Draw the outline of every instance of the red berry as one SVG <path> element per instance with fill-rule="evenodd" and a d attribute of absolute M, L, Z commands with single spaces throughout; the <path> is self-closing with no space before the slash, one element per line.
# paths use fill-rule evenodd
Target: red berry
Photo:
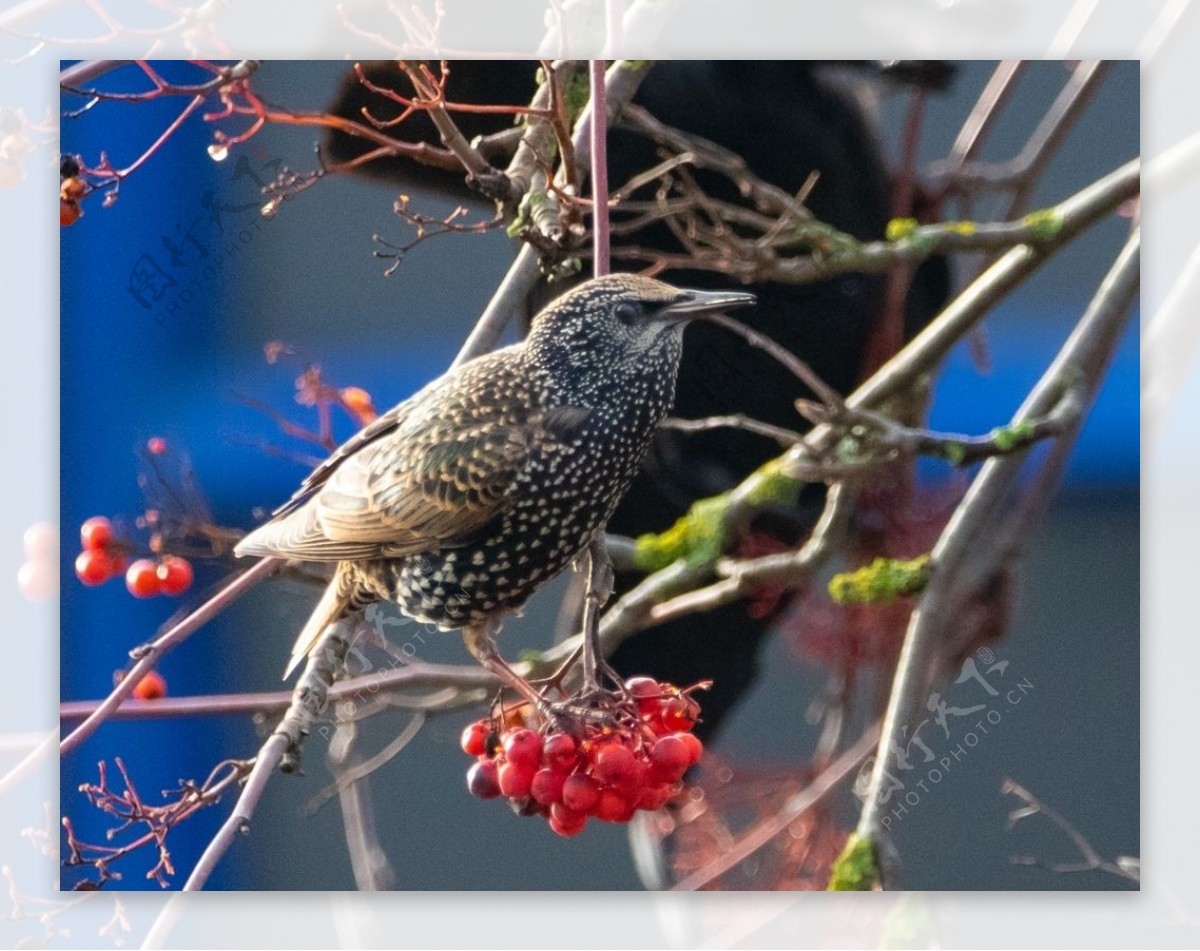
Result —
<path fill-rule="evenodd" d="M 149 559 L 138 559 L 131 564 L 126 573 L 126 587 L 133 596 L 140 598 L 148 598 L 160 594 L 160 584 L 157 574 L 157 565 Z"/>
<path fill-rule="evenodd" d="M 639 796 L 637 805 L 640 810 L 655 811 L 665 806 L 672 796 L 674 791 L 671 784 L 645 785 Z"/>
<path fill-rule="evenodd" d="M 555 734 L 546 739 L 543 748 L 543 759 L 546 765 L 563 773 L 568 773 L 576 763 L 577 745 L 575 739 L 567 734 Z"/>
<path fill-rule="evenodd" d="M 511 799 L 523 799 L 530 796 L 534 773 L 534 769 L 527 766 L 509 761 L 504 763 L 499 767 L 498 776 L 500 791 L 507 797 Z"/>
<path fill-rule="evenodd" d="M 700 761 L 703 753 L 703 746 L 701 741 L 691 733 L 684 732 L 682 733 L 674 734 L 687 748 L 689 756 L 689 765 L 694 765 Z"/>
<path fill-rule="evenodd" d="M 607 788 L 602 790 L 595 808 L 595 816 L 602 821 L 611 822 L 628 822 L 636 810 L 636 806 L 623 795 L 615 789 Z"/>
<path fill-rule="evenodd" d="M 85 550 L 103 550 L 112 543 L 114 535 L 113 526 L 108 518 L 101 516 L 95 516 L 84 521 L 81 526 L 80 531 L 82 545 Z"/>
<path fill-rule="evenodd" d="M 635 802 L 646 785 L 651 784 L 651 770 L 649 764 L 641 756 L 635 756 L 631 767 L 625 775 L 611 785 L 630 800 Z"/>
<path fill-rule="evenodd" d="M 154 455 L 161 455 L 165 453 L 167 448 L 166 441 L 161 437 L 152 437 L 147 442 L 147 450 Z"/>
<path fill-rule="evenodd" d="M 143 676 L 134 687 L 132 694 L 137 700 L 155 700 L 166 696 L 167 690 L 166 682 L 162 675 L 152 670 Z"/>
<path fill-rule="evenodd" d="M 680 734 L 670 734 L 659 739 L 654 745 L 650 753 L 650 760 L 653 779 L 660 783 L 672 783 L 678 781 L 691 764 L 691 752 L 689 746 L 680 738 Z"/>
<path fill-rule="evenodd" d="M 684 696 L 678 696 L 670 699 L 663 704 L 661 717 L 664 727 L 670 732 L 678 732 L 690 730 L 694 726 L 699 713 L 699 707 L 695 700 Z"/>
<path fill-rule="evenodd" d="M 350 386 L 340 390 L 340 395 L 346 407 L 358 417 L 362 425 L 366 425 L 374 421 L 378 414 L 373 404 L 370 394 L 365 390 L 358 387 Z"/>
<path fill-rule="evenodd" d="M 60 226 L 64 227 L 72 225 L 82 216 L 83 212 L 78 202 L 60 198 Z"/>
<path fill-rule="evenodd" d="M 182 594 L 191 586 L 194 576 L 192 566 L 188 560 L 178 556 L 166 555 L 156 568 L 156 574 L 161 593 L 170 596 L 177 596 Z"/>
<path fill-rule="evenodd" d="M 86 549 L 78 555 L 75 561 L 75 572 L 79 580 L 84 584 L 90 586 L 98 585 L 109 579 L 114 573 L 114 563 L 107 553 L 99 549 Z"/>
<path fill-rule="evenodd" d="M 583 830 L 587 821 L 587 816 L 583 813 L 572 810 L 559 803 L 555 803 L 550 808 L 550 816 L 549 825 L 554 832 L 563 837 L 573 837 Z"/>
<path fill-rule="evenodd" d="M 469 792 L 476 797 L 483 799 L 490 799 L 499 796 L 501 792 L 498 780 L 498 772 L 495 762 L 490 760 L 481 760 L 472 766 L 467 774 L 467 784 Z"/>
<path fill-rule="evenodd" d="M 487 741 L 491 731 L 490 724 L 485 720 L 478 720 L 468 725 L 461 734 L 461 747 L 466 754 L 477 757 L 483 755 L 487 752 Z"/>
<path fill-rule="evenodd" d="M 502 740 L 502 744 L 506 758 L 514 765 L 519 765 L 529 770 L 531 774 L 540 765 L 543 743 L 541 735 L 535 731 L 524 728 L 518 728 L 507 733 Z"/>
<path fill-rule="evenodd" d="M 577 773 L 567 777 L 564 782 L 562 793 L 562 804 L 566 807 L 577 812 L 586 814 L 591 812 L 595 807 L 599 799 L 601 787 L 592 777 L 582 773 Z"/>
<path fill-rule="evenodd" d="M 615 785 L 628 784 L 635 773 L 635 757 L 629 749 L 616 743 L 610 743 L 597 750 L 594 757 L 594 766 L 592 772 L 597 780 L 607 785 Z"/>
<path fill-rule="evenodd" d="M 562 773 L 546 767 L 534 774 L 531 786 L 530 793 L 535 800 L 545 805 L 561 802 L 564 784 L 566 777 Z"/>
<path fill-rule="evenodd" d="M 625 682 L 625 688 L 637 701 L 638 713 L 645 714 L 651 714 L 657 711 L 659 704 L 659 699 L 663 691 L 662 686 L 654 678 L 642 676 L 631 678 Z"/>

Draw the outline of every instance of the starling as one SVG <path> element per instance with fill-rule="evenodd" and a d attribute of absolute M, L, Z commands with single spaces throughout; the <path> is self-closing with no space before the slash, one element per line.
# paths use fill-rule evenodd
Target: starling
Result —
<path fill-rule="evenodd" d="M 815 171 L 820 179 L 804 201 L 815 218 L 863 241 L 880 237 L 892 213 L 891 182 L 873 108 L 887 83 L 910 82 L 932 91 L 939 77 L 902 60 L 881 68 L 867 61 L 804 61 L 668 60 L 655 63 L 632 100 L 663 124 L 710 141 L 739 155 L 758 177 L 794 195 Z M 824 381 L 845 394 L 890 353 L 884 345 L 895 336 L 880 330 L 898 315 L 884 307 L 886 279 L 881 275 L 847 274 L 814 284 L 790 285 L 758 280 L 743 288 L 756 294 L 755 327 L 809 364 Z M 651 635 L 627 638 L 613 656 L 614 665 L 675 683 L 691 683 L 721 672 L 706 698 L 697 734 L 707 743 L 759 677 L 761 648 L 789 601 L 785 596 L 771 611 L 751 616 L 745 600 L 659 624 Z M 697 500 L 726 491 L 779 451 L 771 442 L 738 430 L 688 434 L 659 430 L 640 471 L 608 525 L 613 532 L 634 535 L 668 526 Z M 700 325 L 687 332 L 676 388 L 675 413 L 690 419 L 739 413 L 782 427 L 796 426 L 795 397 L 807 395 L 788 371 L 759 350 L 728 347 L 719 328 Z M 533 93 L 537 62 L 465 60 L 450 63 L 447 99 L 498 106 L 528 101 Z M 462 172 L 420 165 L 400 156 L 356 165 L 352 174 L 379 177 L 403 191 L 421 187 L 456 203 L 471 203 L 473 193 Z M 934 255 L 915 270 L 903 311 L 905 339 L 915 333 L 943 306 L 952 286 L 946 258 Z M 756 516 L 749 531 L 792 548 L 802 543 L 819 515 L 824 487 L 812 484 L 794 507 L 775 507 Z M 618 121 L 608 132 L 609 180 L 624 183 L 661 161 L 659 143 Z M 327 111 L 360 122 L 364 108 L 383 120 L 397 117 L 404 108 L 372 90 L 350 69 Z M 660 221 L 612 236 L 613 248 L 656 250 L 668 258 L 682 250 L 676 232 Z M 493 142 L 512 116 L 487 110 L 455 115 L 467 139 Z M 346 163 L 363 157 L 374 146 L 366 140 L 331 128 L 321 146 L 330 161 Z M 729 177 L 703 168 L 690 169 L 698 185 L 712 197 L 738 204 L 744 200 Z M 417 113 L 392 129 L 393 136 L 440 146 L 438 131 L 426 114 Z M 672 267 L 670 280 L 691 287 L 721 287 L 727 278 L 701 268 Z M 389 87 L 400 77 L 394 60 L 361 63 L 372 86 Z M 627 571 L 615 577 L 617 594 L 627 592 L 644 577 Z M 534 308 L 562 289 L 557 283 L 536 288 Z M 918 186 L 913 214 L 920 219 L 924 199 Z M 488 155 L 502 166 L 502 153 Z"/>
<path fill-rule="evenodd" d="M 291 500 L 237 546 L 235 554 L 337 564 L 333 578 L 296 642 L 288 672 L 313 649 L 327 626 L 379 601 L 395 601 L 405 614 L 445 630 L 460 629 L 473 656 L 531 699 L 532 691 L 499 657 L 492 638 L 503 615 L 515 609 L 593 544 L 637 472 L 657 427 L 672 406 L 685 323 L 707 313 L 755 303 L 753 295 L 735 292 L 682 290 L 646 277 L 618 273 L 586 282 L 541 310 L 523 341 L 456 367 L 374 421 L 338 449 L 306 479 Z"/>

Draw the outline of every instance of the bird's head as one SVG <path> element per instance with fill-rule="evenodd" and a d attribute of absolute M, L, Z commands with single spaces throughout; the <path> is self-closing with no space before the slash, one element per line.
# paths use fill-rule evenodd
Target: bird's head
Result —
<path fill-rule="evenodd" d="M 533 320 L 525 347 L 535 358 L 581 374 L 618 374 L 642 371 L 677 372 L 683 329 L 689 321 L 715 312 L 755 304 L 754 295 L 733 291 L 705 291 L 682 289 L 648 277 L 631 274 L 611 274 L 582 283 L 545 307 Z"/>

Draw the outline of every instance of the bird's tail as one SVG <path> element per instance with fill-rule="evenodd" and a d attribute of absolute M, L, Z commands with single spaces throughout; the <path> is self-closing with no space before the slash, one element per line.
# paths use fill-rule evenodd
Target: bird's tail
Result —
<path fill-rule="evenodd" d="M 329 625 L 338 620 L 345 611 L 347 604 L 346 586 L 342 566 L 339 565 L 312 613 L 301 630 L 293 647 L 289 661 L 283 675 L 285 680 L 298 665 L 310 655 Z"/>

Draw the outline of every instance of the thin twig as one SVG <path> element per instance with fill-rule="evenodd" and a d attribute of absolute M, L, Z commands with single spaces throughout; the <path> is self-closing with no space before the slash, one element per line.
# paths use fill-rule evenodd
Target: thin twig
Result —
<path fill-rule="evenodd" d="M 1008 824 L 1010 829 L 1024 819 L 1039 814 L 1045 816 L 1068 836 L 1079 853 L 1082 861 L 1075 863 L 1049 863 L 1031 856 L 1016 856 L 1011 859 L 1014 864 L 1041 867 L 1057 873 L 1071 873 L 1091 871 L 1100 871 L 1136 883 L 1140 883 L 1140 863 L 1123 862 L 1119 858 L 1116 862 L 1105 860 L 1088 840 L 1070 821 L 1011 778 L 1005 778 L 1001 788 L 1002 794 L 1015 796 L 1024 802 L 1024 806 L 1011 811 L 1008 817 Z"/>
<path fill-rule="evenodd" d="M 705 319 L 741 337 L 754 348 L 762 350 L 787 369 L 821 399 L 824 404 L 835 412 L 844 407 L 843 398 L 835 389 L 824 382 L 807 363 L 770 338 L 734 318 L 719 313 L 708 315 Z"/>
<path fill-rule="evenodd" d="M 219 591 L 208 601 L 153 641 L 130 652 L 136 662 L 105 700 L 77 727 L 62 741 L 59 748 L 60 756 L 68 755 L 90 736 L 129 696 L 143 676 L 150 672 L 161 657 L 180 644 L 239 597 L 278 569 L 283 562 L 276 558 L 264 558 Z"/>
<path fill-rule="evenodd" d="M 874 466 L 897 457 L 931 456 L 947 460 L 960 468 L 988 458 L 1023 450 L 1033 443 L 1060 435 L 1078 420 L 1082 408 L 1069 391 L 1048 416 L 1029 421 L 1017 429 L 1002 427 L 986 435 L 976 436 L 936 432 L 928 429 L 906 426 L 881 413 L 868 410 L 846 410 L 841 414 L 831 413 L 823 405 L 801 400 L 796 401 L 797 409 L 807 418 L 816 423 L 832 423 L 848 431 L 850 436 L 866 442 L 861 462 L 856 458 L 851 468 Z"/>
<path fill-rule="evenodd" d="M 511 184 L 501 171 L 493 167 L 465 138 L 444 104 L 444 82 L 448 75 L 446 64 L 442 64 L 442 78 L 440 82 L 434 79 L 423 64 L 417 65 L 402 59 L 400 65 L 416 90 L 419 97 L 419 108 L 425 110 L 437 129 L 443 145 L 458 158 L 469 177 L 468 181 L 475 183 L 486 194 L 495 198 L 507 198 L 511 196 Z"/>
<path fill-rule="evenodd" d="M 705 432 L 723 428 L 734 428 L 773 440 L 786 449 L 802 440 L 803 436 L 798 432 L 756 420 L 742 414 L 729 414 L 690 420 L 671 417 L 663 420 L 660 424 L 660 428 L 687 433 Z"/>

